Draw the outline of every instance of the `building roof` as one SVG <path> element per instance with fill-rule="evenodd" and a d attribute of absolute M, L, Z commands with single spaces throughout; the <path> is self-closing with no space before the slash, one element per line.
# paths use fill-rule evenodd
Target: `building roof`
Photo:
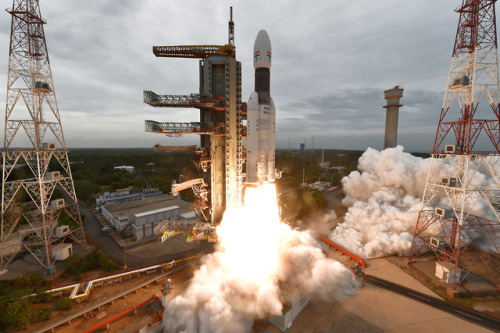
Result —
<path fill-rule="evenodd" d="M 193 212 L 188 212 L 181 214 L 180 215 L 181 218 L 186 219 L 192 219 L 196 217 L 196 215 L 195 211 L 191 211 Z"/>
<path fill-rule="evenodd" d="M 67 248 L 71 248 L 72 246 L 72 244 L 70 243 L 61 243 L 53 245 L 52 249 L 55 250 L 63 249 Z"/>
<path fill-rule="evenodd" d="M 133 214 L 137 217 L 140 217 L 154 214 L 166 211 L 174 210 L 175 209 L 179 209 L 180 207 L 176 205 L 168 207 L 166 207 L 150 211 L 139 213 Z"/>
<path fill-rule="evenodd" d="M 436 262 L 437 265 L 439 265 L 448 270 L 453 270 L 455 269 L 455 265 L 453 263 L 444 261 L 440 261 L 442 262 Z"/>
<path fill-rule="evenodd" d="M 132 216 L 138 214 L 164 209 L 169 207 L 176 206 L 180 209 L 179 213 L 181 214 L 194 211 L 193 205 L 167 194 L 157 195 L 159 196 L 148 197 L 142 200 L 129 202 L 108 204 L 103 206 L 107 211 L 115 216 Z"/>

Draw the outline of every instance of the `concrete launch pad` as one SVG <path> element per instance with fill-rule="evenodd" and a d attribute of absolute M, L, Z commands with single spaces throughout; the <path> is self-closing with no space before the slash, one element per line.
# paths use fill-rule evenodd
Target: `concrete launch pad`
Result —
<path fill-rule="evenodd" d="M 365 333 L 380 332 L 454 332 L 458 333 L 481 332 L 491 332 L 491 331 L 424 304 L 376 287 L 364 284 L 359 291 L 359 295 L 336 303 L 328 303 L 312 301 L 295 320 L 289 332 L 293 333 L 306 332 L 325 333 L 340 332 L 344 333 L 357 332 Z M 432 296 L 436 296 L 433 292 L 385 258 L 370 260 L 369 267 L 365 273 L 382 278 Z M 256 321 L 252 333 L 267 331 L 271 333 L 281 332 L 271 324 L 263 321 Z"/>

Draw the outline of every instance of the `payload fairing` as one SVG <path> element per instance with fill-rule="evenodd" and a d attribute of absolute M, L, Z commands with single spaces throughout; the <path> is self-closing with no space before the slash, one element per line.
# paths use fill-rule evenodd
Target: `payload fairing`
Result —
<path fill-rule="evenodd" d="M 255 91 L 250 96 L 247 106 L 247 168 L 246 172 L 248 185 L 257 185 L 265 181 L 274 183 L 275 177 L 275 107 L 272 99 L 270 95 L 270 78 L 271 58 L 272 54 L 269 36 L 265 30 L 260 30 L 256 38 L 254 46 Z"/>

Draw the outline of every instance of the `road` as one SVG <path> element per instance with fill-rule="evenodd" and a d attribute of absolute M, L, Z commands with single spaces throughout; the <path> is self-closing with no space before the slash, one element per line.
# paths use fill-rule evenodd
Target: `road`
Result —
<path fill-rule="evenodd" d="M 85 216 L 83 224 L 85 233 L 96 241 L 99 245 L 103 252 L 110 256 L 113 260 L 121 265 L 125 265 L 124 258 L 124 248 L 118 245 L 110 236 L 106 235 L 102 232 L 102 227 L 91 212 L 86 209 L 79 203 L 80 214 Z M 162 256 L 154 257 L 137 257 L 127 253 L 126 256 L 126 262 L 127 266 L 136 267 L 143 267 L 158 264 L 180 258 L 199 254 L 194 250 L 185 250 L 180 252 Z"/>
<path fill-rule="evenodd" d="M 384 289 L 394 292 L 401 295 L 415 300 L 433 307 L 475 324 L 486 328 L 496 332 L 500 332 L 500 321 L 471 310 L 452 304 L 435 297 L 430 296 L 394 283 L 366 274 L 363 277 L 363 282 Z"/>

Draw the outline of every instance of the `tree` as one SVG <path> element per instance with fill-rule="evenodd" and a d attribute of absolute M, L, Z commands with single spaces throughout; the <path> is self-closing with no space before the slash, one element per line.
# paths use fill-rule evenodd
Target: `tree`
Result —
<path fill-rule="evenodd" d="M 19 298 L 9 302 L 6 307 L 2 314 L 2 321 L 12 327 L 17 328 L 26 328 L 30 325 L 32 317 L 32 313 L 31 304 L 27 298 Z"/>
<path fill-rule="evenodd" d="M 96 194 L 99 190 L 99 186 L 98 186 L 91 181 L 87 179 L 78 179 L 80 180 L 75 180 L 75 189 L 77 193 L 78 198 L 79 198 L 85 201 L 89 199 Z"/>
<path fill-rule="evenodd" d="M 84 260 L 77 254 L 73 254 L 67 258 L 63 261 L 65 266 L 66 266 L 67 270 L 73 274 L 75 280 L 77 280 L 77 281 L 81 279 L 81 273 L 83 272 L 84 268 Z"/>
<path fill-rule="evenodd" d="M 38 290 L 42 289 L 46 289 L 47 283 L 47 282 L 44 278 L 44 277 L 39 274 L 35 273 L 24 273 L 19 276 L 14 282 L 14 289 L 18 290 L 23 289 Z"/>
<path fill-rule="evenodd" d="M 327 207 L 328 205 L 328 201 L 325 196 L 323 192 L 317 191 L 313 191 L 312 195 L 314 199 L 316 202 L 316 204 L 319 209 L 323 209 Z"/>

